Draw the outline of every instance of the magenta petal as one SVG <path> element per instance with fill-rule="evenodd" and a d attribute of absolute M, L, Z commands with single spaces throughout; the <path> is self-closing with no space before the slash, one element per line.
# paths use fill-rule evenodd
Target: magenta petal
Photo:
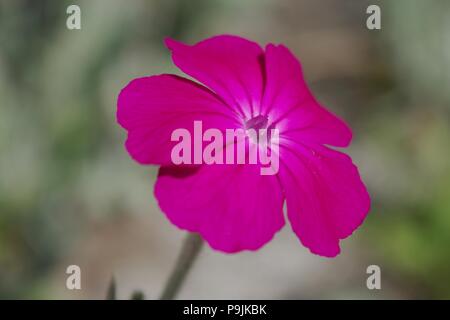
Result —
<path fill-rule="evenodd" d="M 334 257 L 340 252 L 339 240 L 349 236 L 364 220 L 369 210 L 370 204 L 370 198 L 355 166 L 347 155 L 321 146 L 308 147 L 294 143 L 283 146 L 281 150 L 282 164 L 280 168 L 280 178 L 285 191 L 288 216 L 293 229 L 303 244 L 316 254 L 329 257 Z"/>
<path fill-rule="evenodd" d="M 166 167 L 161 168 L 155 187 L 155 194 L 160 206 L 172 223 L 185 230 L 200 233 L 212 248 L 230 253 L 245 250 L 256 250 L 269 241 L 284 224 L 284 220 L 282 211 L 284 198 L 276 176 L 261 176 L 259 166 L 237 165 L 213 165 L 194 168 Z"/>
<path fill-rule="evenodd" d="M 171 157 L 171 151 L 176 142 L 171 142 L 171 134 L 175 129 L 184 128 L 190 131 L 192 136 L 194 120 L 202 121 L 204 130 L 211 128 L 222 130 L 239 126 L 239 122 L 234 117 L 232 112 L 209 90 L 189 80 L 173 75 L 160 75 L 136 79 L 130 82 L 120 93 L 118 99 L 117 120 L 128 132 L 126 147 L 131 156 L 137 161 L 144 164 L 159 164 L 168 165 L 172 164 Z"/>
<path fill-rule="evenodd" d="M 166 45 L 172 52 L 174 63 L 184 72 L 206 85 L 220 96 L 242 116 L 247 119 L 252 117 L 252 115 L 257 115 L 256 111 L 261 101 L 263 86 L 263 70 L 262 61 L 264 53 L 258 44 L 236 36 L 222 35 L 210 38 L 191 46 L 176 41 L 171 39 L 166 39 Z"/>
<path fill-rule="evenodd" d="M 312 95 L 304 80 L 300 63 L 290 51 L 282 45 L 276 46 L 269 44 L 266 49 L 266 66 L 267 80 L 262 107 L 263 113 L 269 114 L 271 121 L 276 122 L 281 134 L 288 132 L 296 136 L 298 140 L 315 142 L 321 144 L 328 144 L 342 147 L 346 146 L 350 143 L 352 136 L 351 131 L 344 122 L 321 106 Z"/>

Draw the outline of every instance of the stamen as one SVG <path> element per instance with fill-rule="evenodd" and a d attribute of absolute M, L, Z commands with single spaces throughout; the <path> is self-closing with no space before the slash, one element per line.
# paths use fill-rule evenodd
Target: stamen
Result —
<path fill-rule="evenodd" d="M 257 131 L 259 131 L 259 129 L 264 129 L 267 127 L 268 121 L 268 117 L 263 115 L 259 115 L 252 118 L 245 122 L 245 129 L 253 129 Z"/>

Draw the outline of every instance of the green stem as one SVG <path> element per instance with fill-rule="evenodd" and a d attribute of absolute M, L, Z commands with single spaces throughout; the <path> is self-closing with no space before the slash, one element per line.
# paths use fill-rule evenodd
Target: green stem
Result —
<path fill-rule="evenodd" d="M 198 255 L 202 246 L 203 242 L 202 238 L 198 234 L 194 233 L 189 233 L 186 237 L 183 244 L 181 251 L 178 257 L 174 268 L 167 282 L 162 294 L 160 298 L 162 300 L 167 300 L 174 299 L 178 293 L 193 263 Z"/>

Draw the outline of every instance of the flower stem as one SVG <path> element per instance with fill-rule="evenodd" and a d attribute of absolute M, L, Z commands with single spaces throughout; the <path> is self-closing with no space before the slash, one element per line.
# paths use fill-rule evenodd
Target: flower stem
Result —
<path fill-rule="evenodd" d="M 162 300 L 167 300 L 174 299 L 179 291 L 192 265 L 199 253 L 203 243 L 203 241 L 200 235 L 196 233 L 189 233 L 186 237 L 183 244 L 181 251 L 177 259 L 175 267 L 172 272 L 166 284 L 162 294 L 160 298 Z"/>

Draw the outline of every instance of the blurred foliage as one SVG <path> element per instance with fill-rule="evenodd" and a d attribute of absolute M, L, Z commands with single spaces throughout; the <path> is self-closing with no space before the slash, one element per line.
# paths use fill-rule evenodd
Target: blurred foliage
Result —
<path fill-rule="evenodd" d="M 207 2 L 203 0 L 185 1 L 140 1 L 133 6 L 117 1 L 76 1 L 82 8 L 82 33 L 68 30 L 66 26 L 66 9 L 73 1 L 34 0 L 2 1 L 0 3 L 0 155 L 0 298 L 35 297 L 44 294 L 42 280 L 55 264 L 63 258 L 73 239 L 80 236 L 89 220 L 100 212 L 121 214 L 125 206 L 122 202 L 123 192 L 107 181 L 133 179 L 128 172 L 111 179 L 112 172 L 118 172 L 124 160 L 121 138 L 115 123 L 115 97 L 118 91 L 108 80 L 109 75 L 114 81 L 128 66 L 116 63 L 122 51 L 136 48 L 147 53 L 152 46 L 159 48 L 165 36 L 183 37 L 184 24 L 207 12 Z M 121 86 L 133 76 L 125 74 L 116 85 Z M 193 10 L 200 4 L 205 10 Z M 135 69 L 143 69 L 142 65 Z"/>
<path fill-rule="evenodd" d="M 115 100 L 119 89 L 133 77 L 171 71 L 170 57 L 163 50 L 162 41 L 165 36 L 198 40 L 210 32 L 210 26 L 220 16 L 223 11 L 230 17 L 245 12 L 247 19 L 228 21 L 228 25 L 264 25 L 266 30 L 277 29 L 274 21 L 281 23 L 278 33 L 295 42 L 299 32 L 296 17 L 277 20 L 268 18 L 271 13 L 275 16 L 286 7 L 288 12 L 295 12 L 299 2 L 293 1 L 252 1 L 163 1 L 76 1 L 82 8 L 82 33 L 65 29 L 66 7 L 74 1 L 33 0 L 0 0 L 0 298 L 29 298 L 46 296 L 45 278 L 65 255 L 73 240 L 81 235 L 91 220 L 105 219 L 142 206 L 138 200 L 149 195 L 148 181 L 141 168 L 131 173 L 122 147 L 123 133 L 115 123 Z M 346 91 L 362 81 L 374 93 L 365 102 L 365 108 L 349 103 L 345 110 L 360 135 L 355 149 L 373 199 L 373 209 L 364 228 L 366 246 L 374 257 L 382 259 L 380 265 L 388 270 L 392 280 L 416 297 L 450 298 L 450 115 L 450 36 L 450 1 L 399 0 L 381 1 L 383 29 L 366 41 L 375 43 L 380 68 L 378 77 L 355 76 Z M 337 89 L 349 79 L 343 76 L 331 79 Z M 258 16 L 270 2 L 277 10 L 264 10 L 264 16 Z M 339 3 L 351 8 L 355 1 L 347 0 Z M 357 17 L 359 29 L 365 25 Z M 143 296 L 138 292 L 133 297 L 138 300 Z M 333 26 L 327 26 L 333 36 Z"/>
<path fill-rule="evenodd" d="M 373 128 L 383 131 L 376 133 L 369 139 L 375 140 L 383 148 L 379 151 L 394 164 L 392 168 L 383 168 L 389 176 L 385 182 L 394 184 L 396 188 L 386 185 L 385 192 L 376 193 L 374 198 L 375 206 L 369 221 L 371 240 L 390 271 L 398 282 L 414 291 L 411 295 L 417 298 L 450 298 L 450 150 L 449 146 L 450 136 L 450 41 L 448 35 L 450 16 L 450 1 L 432 1 L 428 2 L 414 0 L 384 2 L 389 10 L 384 10 L 388 23 L 383 34 L 385 47 L 384 56 L 389 63 L 396 83 L 396 90 L 377 102 L 388 108 L 385 114 L 378 114 L 373 120 Z"/>

